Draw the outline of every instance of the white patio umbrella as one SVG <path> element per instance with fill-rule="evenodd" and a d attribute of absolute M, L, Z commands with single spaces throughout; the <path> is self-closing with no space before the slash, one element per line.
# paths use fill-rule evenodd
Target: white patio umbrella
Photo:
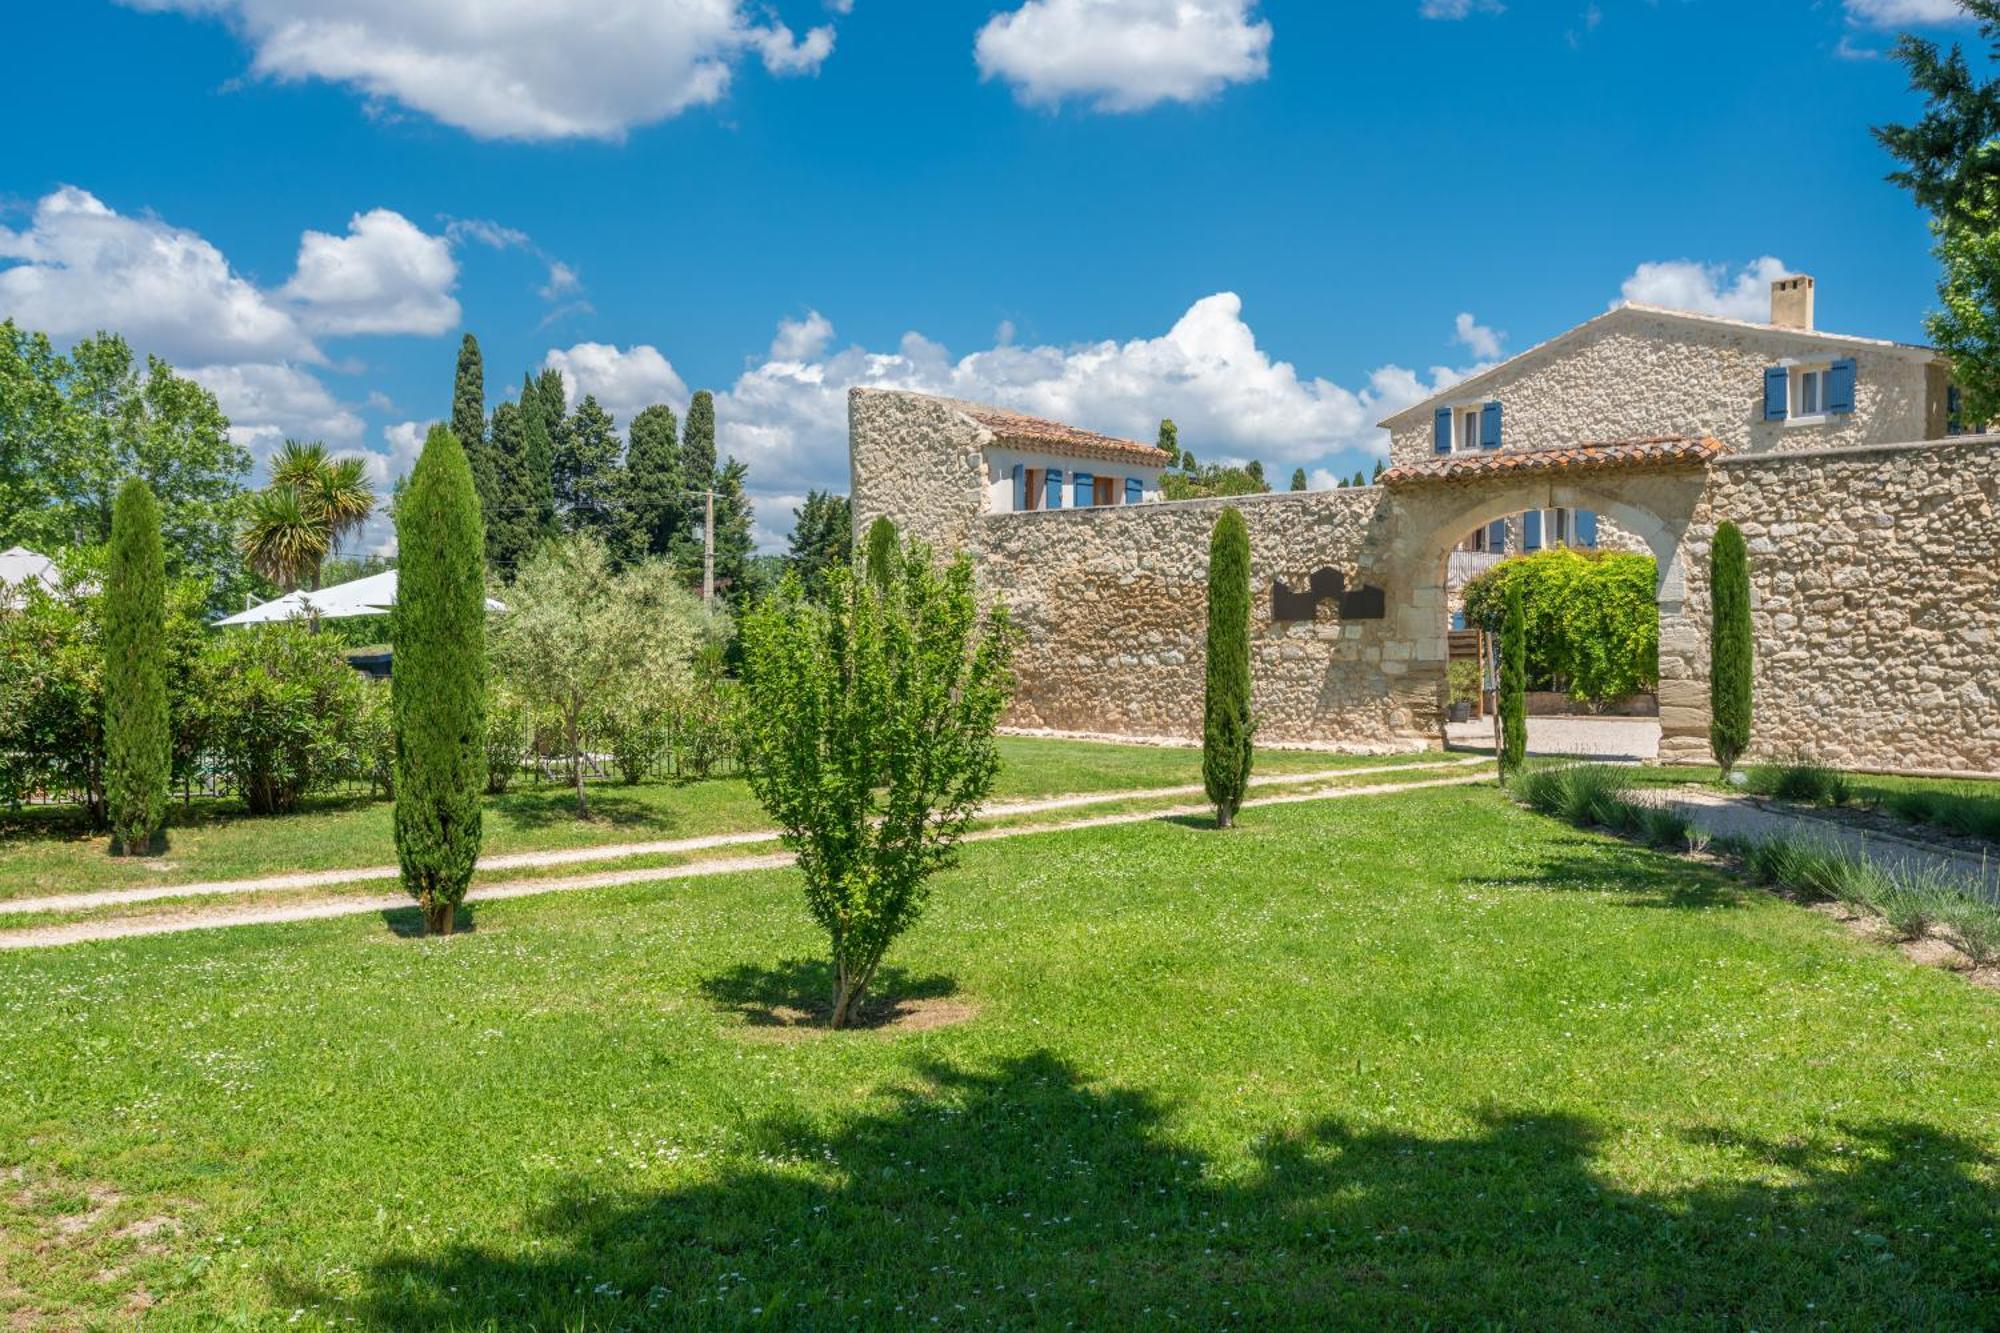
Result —
<path fill-rule="evenodd" d="M 397 571 L 389 570 L 324 589 L 296 591 L 214 622 L 223 626 L 278 622 L 297 617 L 336 619 L 388 614 L 396 603 Z M 486 604 L 488 611 L 505 611 L 504 604 L 488 597 Z"/>

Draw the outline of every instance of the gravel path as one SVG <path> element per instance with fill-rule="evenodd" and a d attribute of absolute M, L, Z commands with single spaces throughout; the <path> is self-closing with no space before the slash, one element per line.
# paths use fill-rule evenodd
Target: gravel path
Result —
<path fill-rule="evenodd" d="M 93 909 L 171 899 L 298 890 L 399 879 L 399 868 L 394 863 L 376 866 L 290 873 L 250 878 L 147 886 L 0 900 L 0 915 Z M 540 868 L 626 859 L 644 855 L 675 855 L 775 842 L 779 832 L 768 829 L 674 840 L 609 844 L 575 849 L 482 856 L 477 867 L 483 871 Z M 1010 817 L 1140 799 L 1162 799 L 1203 793 L 1201 783 L 1169 787 L 1079 794 L 987 805 L 979 811 L 982 818 Z M 1470 766 L 1490 762 L 1479 758 L 1455 758 L 1423 763 L 1368 766 L 1303 773 L 1252 776 L 1251 787 L 1308 784 L 1355 776 Z"/>
<path fill-rule="evenodd" d="M 1657 758 L 1660 736 L 1659 722 L 1650 718 L 1592 717 L 1529 717 L 1526 723 L 1529 754 L 1617 761 L 1650 761 Z M 1453 747 L 1493 753 L 1493 723 L 1490 717 L 1482 721 L 1447 724 L 1447 739 Z"/>
<path fill-rule="evenodd" d="M 184 909 L 174 912 L 97 921 L 75 922 L 0 932 L 0 950 L 27 949 L 246 925 L 307 921 L 412 908 L 409 896 L 399 893 L 350 896 L 320 901 L 249 908 Z M 781 868 L 794 861 L 790 853 L 707 860 L 687 865 L 604 872 L 571 877 L 514 880 L 475 886 L 466 897 L 471 904 L 544 894 Z M 1153 810 L 1121 812 L 1072 821 L 979 830 L 968 835 L 965 841 L 986 841 L 1044 833 L 1072 831 L 1206 814 L 1212 809 L 1205 803 Z M 1485 772 L 1408 782 L 1325 788 L 1246 800 L 1244 808 L 1383 795 L 1405 791 L 1492 782 Z M 1449 765 L 1399 765 L 1397 771 L 1466 766 L 1463 760 Z M 1063 808 L 1059 803 L 1028 802 L 1020 805 Z M 1342 778 L 1364 770 L 1336 770 Z"/>
<path fill-rule="evenodd" d="M 1665 788 L 1635 790 L 1634 799 L 1677 809 L 1712 837 L 1757 843 L 1783 837 L 1836 846 L 1892 871 L 1947 874 L 1964 883 L 1981 885 L 1988 897 L 2000 903 L 2000 860 L 1878 831 L 1859 828 L 1832 815 L 1774 806 L 1748 796 L 1734 796 L 1720 792 Z"/>

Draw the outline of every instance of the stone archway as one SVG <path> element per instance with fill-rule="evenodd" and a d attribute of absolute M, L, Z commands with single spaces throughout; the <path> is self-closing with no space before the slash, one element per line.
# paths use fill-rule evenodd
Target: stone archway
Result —
<path fill-rule="evenodd" d="M 1396 605 L 1392 634 L 1416 646 L 1416 657 L 1434 671 L 1442 716 L 1446 657 L 1446 567 L 1450 550 L 1469 532 L 1485 523 L 1535 508 L 1593 509 L 1643 541 L 1654 557 L 1658 568 L 1660 759 L 1670 761 L 1700 760 L 1708 751 L 1707 661 L 1701 629 L 1688 604 L 1688 535 L 1707 483 L 1705 457 L 1679 466 L 1620 466 L 1613 462 L 1575 467 L 1452 470 L 1452 459 L 1386 477 L 1393 498 L 1392 543 L 1396 564 L 1409 580 Z"/>

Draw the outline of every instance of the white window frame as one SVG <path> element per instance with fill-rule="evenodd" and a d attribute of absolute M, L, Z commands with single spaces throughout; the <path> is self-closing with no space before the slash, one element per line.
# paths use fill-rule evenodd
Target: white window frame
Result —
<path fill-rule="evenodd" d="M 1793 363 L 1787 370 L 1787 413 L 1784 424 L 1788 427 L 1821 425 L 1829 421 L 1832 415 L 1827 408 L 1831 362 Z M 1809 382 L 1817 393 L 1817 409 L 1809 412 L 1802 409 Z"/>
<path fill-rule="evenodd" d="M 1454 427 L 1451 452 L 1475 452 L 1480 449 L 1482 418 L 1484 402 L 1454 408 Z"/>

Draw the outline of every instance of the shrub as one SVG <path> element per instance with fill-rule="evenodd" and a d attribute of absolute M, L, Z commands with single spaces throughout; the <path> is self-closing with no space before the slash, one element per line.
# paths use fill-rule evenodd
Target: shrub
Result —
<path fill-rule="evenodd" d="M 364 681 L 362 706 L 357 716 L 352 746 L 346 765 L 347 776 L 357 781 L 366 782 L 376 794 L 392 798 L 395 794 L 396 737 L 393 710 L 392 687 L 389 683 Z"/>
<path fill-rule="evenodd" d="M 1711 750 L 1726 776 L 1749 745 L 1752 717 L 1753 633 L 1750 614 L 1748 552 L 1740 531 L 1733 523 L 1726 521 L 1717 526 L 1710 550 L 1711 637 L 1710 650 Z"/>
<path fill-rule="evenodd" d="M 1643 812 L 1642 832 L 1649 845 L 1662 850 L 1691 850 L 1697 839 L 1697 831 L 1692 821 L 1678 810 L 1663 808 L 1646 808 Z"/>
<path fill-rule="evenodd" d="M 1920 788 L 1891 791 L 1883 801 L 1884 808 L 1906 820 L 1931 824 L 1957 834 L 2000 841 L 2000 791 L 1990 794 Z"/>
<path fill-rule="evenodd" d="M 1459 659 L 1449 663 L 1447 670 L 1448 696 L 1451 703 L 1478 703 L 1482 692 L 1482 674 L 1481 665 L 1477 660 Z"/>
<path fill-rule="evenodd" d="M 1984 967 L 2000 962 L 2000 908 L 1988 901 L 1962 895 L 1954 895 L 1939 903 L 1940 923 L 1948 937 L 1976 965 Z"/>
<path fill-rule="evenodd" d="M 353 752 L 366 683 L 347 665 L 338 648 L 310 633 L 301 623 L 250 626 L 217 637 L 202 660 L 202 704 L 209 751 L 253 815 L 285 813 L 296 809 L 302 797 L 316 786 L 342 776 Z"/>
<path fill-rule="evenodd" d="M 1217 827 L 1230 828 L 1246 792 L 1253 759 L 1253 731 L 1249 650 L 1250 602 L 1250 560 L 1247 527 L 1239 510 L 1229 506 L 1222 511 L 1212 531 L 1208 577 L 1203 769 L 1205 792 L 1216 809 Z"/>
<path fill-rule="evenodd" d="M 864 563 L 867 578 L 879 588 L 887 589 L 895 578 L 895 566 L 901 555 L 900 537 L 894 523 L 886 516 L 878 516 L 871 524 L 866 537 Z"/>
<path fill-rule="evenodd" d="M 121 487 L 113 507 L 110 552 L 103 599 L 105 794 L 112 830 L 111 852 L 143 855 L 155 850 L 164 823 L 172 761 L 172 743 L 166 683 L 166 584 L 158 507 L 146 482 L 135 477 Z"/>
<path fill-rule="evenodd" d="M 1762 764 L 1751 767 L 1746 774 L 1748 790 L 1758 794 L 1806 804 L 1840 806 L 1848 804 L 1854 796 L 1853 783 L 1847 774 L 1825 765 L 1809 761 L 1794 761 L 1782 764 Z"/>
<path fill-rule="evenodd" d="M 1520 588 L 1511 585 L 1507 593 L 1504 618 L 1501 630 L 1501 662 L 1497 705 L 1501 722 L 1501 739 L 1497 762 L 1502 779 L 1522 766 L 1526 752 L 1526 625 Z"/>
<path fill-rule="evenodd" d="M 485 784 L 486 607 L 484 533 L 475 481 L 461 443 L 443 426 L 433 426 L 396 509 L 399 561 L 398 601 L 393 618 L 396 778 L 395 835 L 403 886 L 422 908 L 427 933 L 449 935 L 477 861 L 483 829 L 479 795 Z"/>
<path fill-rule="evenodd" d="M 1658 637 L 1655 560 L 1647 555 L 1557 548 L 1502 560 L 1465 586 L 1467 621 L 1497 632 L 1504 621 L 1511 591 L 1519 590 L 1526 619 L 1526 672 L 1531 687 L 1562 690 L 1587 704 L 1598 705 L 1653 687 L 1657 679 Z"/>
<path fill-rule="evenodd" d="M 529 751 L 532 739 L 531 721 L 525 704 L 503 681 L 495 679 L 489 687 L 485 734 L 485 788 L 488 794 L 504 794 L 518 773 Z"/>
<path fill-rule="evenodd" d="M 998 771 L 995 726 L 1011 690 L 1011 630 L 1004 607 L 996 606 L 981 619 L 970 560 L 962 555 L 940 573 L 924 544 L 910 542 L 885 587 L 838 566 L 828 571 L 820 601 L 806 599 L 793 578 L 747 617 L 743 629 L 751 787 L 797 856 L 811 913 L 830 936 L 835 977 L 830 1026 L 843 1028 L 853 1016 L 891 943 L 921 916 L 933 873 L 953 862 L 957 843 Z"/>

